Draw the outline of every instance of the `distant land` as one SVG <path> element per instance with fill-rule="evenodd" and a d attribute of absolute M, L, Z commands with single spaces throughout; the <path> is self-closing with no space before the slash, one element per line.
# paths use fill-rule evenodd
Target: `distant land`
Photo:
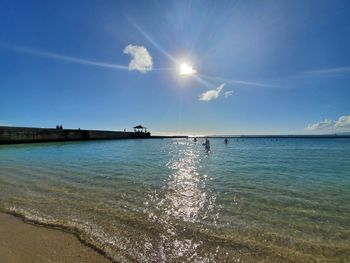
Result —
<path fill-rule="evenodd" d="M 214 135 L 206 136 L 204 137 L 213 138 L 350 138 L 350 132 L 342 132 L 344 133 L 326 134 L 309 134 L 297 135 L 293 134 L 287 135 Z"/>

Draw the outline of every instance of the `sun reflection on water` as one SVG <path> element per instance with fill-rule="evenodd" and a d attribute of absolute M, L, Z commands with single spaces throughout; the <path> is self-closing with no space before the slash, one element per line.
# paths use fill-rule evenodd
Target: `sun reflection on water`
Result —
<path fill-rule="evenodd" d="M 173 172 L 169 179 L 170 179 L 166 187 L 167 191 L 163 199 L 158 204 L 158 208 L 163 210 L 168 215 L 178 219 L 182 219 L 184 221 L 195 222 L 201 219 L 201 216 L 205 217 L 206 209 L 212 205 L 215 200 L 214 196 L 209 196 L 205 189 L 207 176 L 201 176 L 198 171 L 198 164 L 200 160 L 200 150 L 190 146 L 180 151 L 180 154 L 171 160 L 167 165 Z"/>
<path fill-rule="evenodd" d="M 191 262 L 214 262 L 215 255 L 210 253 L 203 258 L 203 253 L 200 257 L 198 251 L 203 244 L 203 241 L 196 241 L 191 234 L 193 230 L 188 229 L 189 225 L 183 223 L 196 223 L 204 227 L 203 221 L 212 217 L 216 197 L 206 186 L 207 176 L 199 173 L 198 169 L 200 161 L 204 154 L 201 148 L 197 145 L 190 142 L 183 142 L 169 145 L 169 154 L 173 155 L 167 166 L 171 171 L 166 184 L 160 193 L 155 193 L 150 197 L 155 204 L 156 208 L 159 213 L 149 215 L 149 219 L 158 224 L 164 229 L 159 239 L 158 249 L 161 261 L 169 261 L 171 262 L 191 258 Z"/>

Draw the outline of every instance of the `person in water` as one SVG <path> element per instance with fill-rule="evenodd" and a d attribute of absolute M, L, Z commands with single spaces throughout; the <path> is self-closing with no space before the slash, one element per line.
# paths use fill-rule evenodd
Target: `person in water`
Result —
<path fill-rule="evenodd" d="M 224 141 L 225 144 L 228 144 L 228 138 L 225 138 Z"/>
<path fill-rule="evenodd" d="M 206 152 L 209 152 L 210 150 L 210 143 L 209 139 L 206 138 L 205 141 L 204 145 L 205 147 Z"/>

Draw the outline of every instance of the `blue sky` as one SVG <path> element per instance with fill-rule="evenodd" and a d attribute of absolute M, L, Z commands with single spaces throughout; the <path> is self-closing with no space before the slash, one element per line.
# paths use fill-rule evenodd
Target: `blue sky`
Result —
<path fill-rule="evenodd" d="M 0 16 L 0 125 L 51 127 L 61 124 L 68 128 L 112 129 L 117 130 L 128 129 L 137 124 L 143 124 L 156 133 L 191 134 L 259 134 L 326 133 L 350 130 L 350 1 L 117 1 L 7 1 L 1 0 Z M 179 66 L 185 62 L 192 66 L 196 74 L 185 76 L 179 74 Z"/>

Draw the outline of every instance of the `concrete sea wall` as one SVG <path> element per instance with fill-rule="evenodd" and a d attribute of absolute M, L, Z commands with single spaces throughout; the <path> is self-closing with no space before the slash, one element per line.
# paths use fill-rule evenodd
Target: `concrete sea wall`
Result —
<path fill-rule="evenodd" d="M 146 138 L 150 138 L 150 134 L 130 132 L 114 131 L 85 130 L 67 129 L 34 128 L 17 127 L 0 127 L 0 144 L 26 143 L 45 142 L 73 141 L 93 140 L 114 139 L 129 139 Z"/>

